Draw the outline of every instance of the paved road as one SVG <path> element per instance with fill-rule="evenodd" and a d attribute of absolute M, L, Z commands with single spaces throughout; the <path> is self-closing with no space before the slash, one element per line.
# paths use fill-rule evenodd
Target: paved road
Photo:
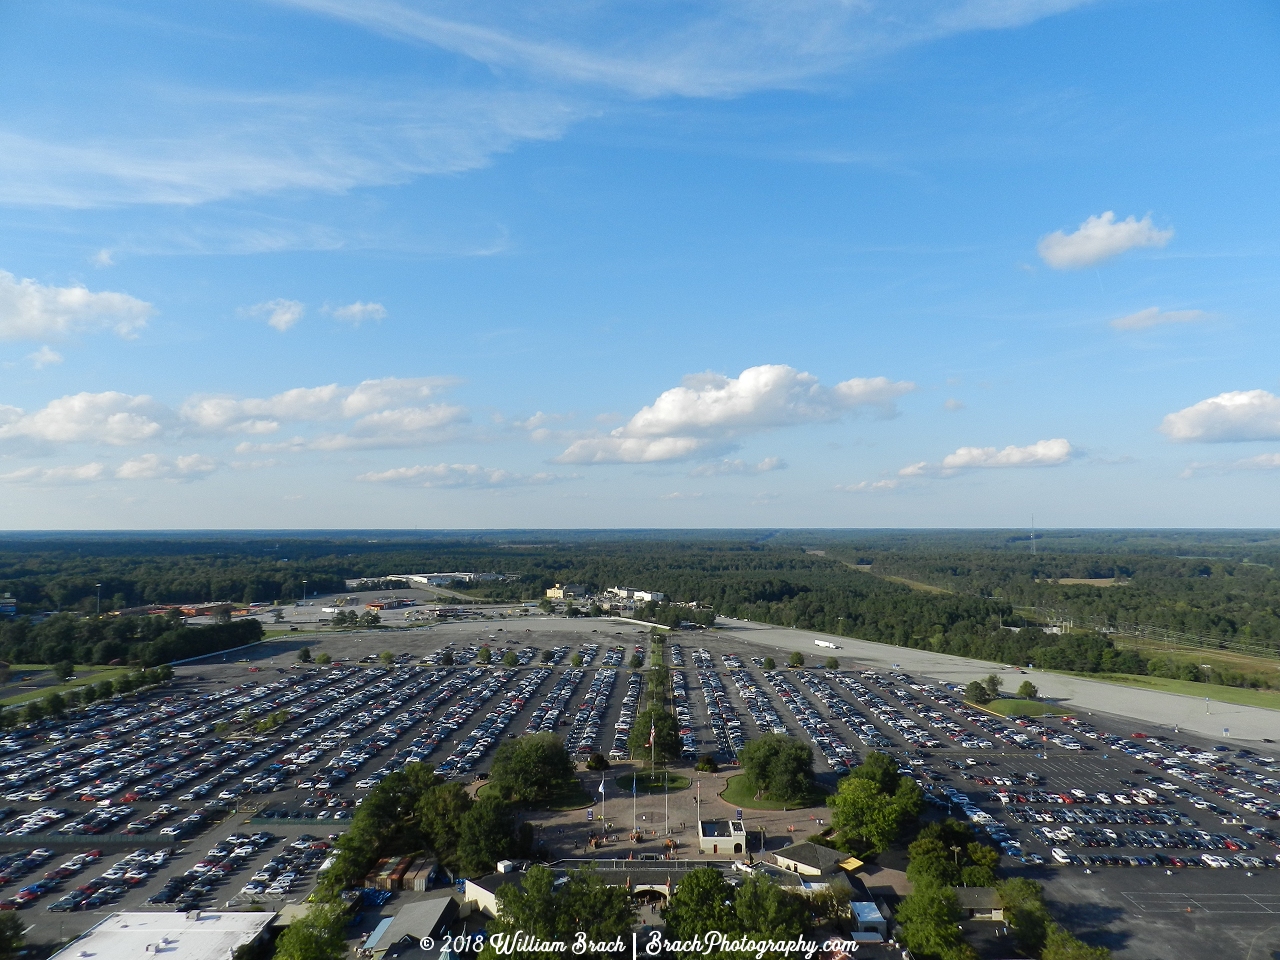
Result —
<path fill-rule="evenodd" d="M 1004 676 L 1006 689 L 1013 689 L 1023 679 L 1032 679 L 1043 697 L 1063 700 L 1078 712 L 1097 711 L 1142 722 L 1145 728 L 1159 727 L 1191 731 L 1212 739 L 1222 739 L 1227 728 L 1232 742 L 1259 742 L 1265 737 L 1276 738 L 1280 728 L 1280 717 L 1275 710 L 1216 702 L 1205 703 L 1202 699 L 1028 669 L 1025 678 L 1008 666 L 925 651 L 800 630 L 721 618 L 715 632 L 738 637 L 746 643 L 788 652 L 801 651 L 811 663 L 830 655 L 854 659 L 859 663 L 885 671 L 898 663 L 903 670 L 948 682 L 966 683 L 995 672 Z M 842 649 L 834 651 L 816 646 L 815 639 L 834 640 Z"/>

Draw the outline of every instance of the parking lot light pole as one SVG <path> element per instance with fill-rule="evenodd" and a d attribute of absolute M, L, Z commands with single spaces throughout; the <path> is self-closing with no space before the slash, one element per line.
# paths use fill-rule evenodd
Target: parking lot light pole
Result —
<path fill-rule="evenodd" d="M 97 593 L 97 607 L 96 612 L 98 616 L 100 616 L 101 610 L 101 583 L 96 583 Z"/>

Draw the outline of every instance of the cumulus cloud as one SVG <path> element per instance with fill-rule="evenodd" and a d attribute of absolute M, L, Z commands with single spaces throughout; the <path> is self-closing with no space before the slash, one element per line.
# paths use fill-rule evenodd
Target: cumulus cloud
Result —
<path fill-rule="evenodd" d="M 1174 235 L 1173 229 L 1161 230 L 1154 227 L 1149 214 L 1140 221 L 1131 216 L 1117 223 L 1114 212 L 1108 210 L 1102 214 L 1088 217 L 1075 232 L 1067 233 L 1059 230 L 1042 237 L 1036 248 L 1044 262 L 1054 269 L 1076 269 L 1090 266 L 1138 247 L 1163 247 Z"/>
<path fill-rule="evenodd" d="M 1280 399 L 1266 390 L 1256 390 L 1226 392 L 1165 416 L 1159 429 L 1174 442 L 1224 442 L 1280 439 Z"/>
<path fill-rule="evenodd" d="M 942 460 L 942 470 L 949 471 L 976 468 L 995 468 L 1056 466 L 1067 462 L 1072 456 L 1072 447 L 1067 440 L 1060 438 L 1040 441 L 1023 447 L 1011 445 L 999 450 L 994 447 L 962 447 Z"/>
<path fill-rule="evenodd" d="M 545 484 L 555 482 L 564 478 L 550 473 L 520 474 L 496 468 L 489 468 L 474 464 L 438 464 L 403 467 L 359 475 L 357 481 L 394 484 L 433 488 L 493 488 Z"/>
<path fill-rule="evenodd" d="M 185 455 L 170 459 L 153 453 L 149 453 L 129 460 L 120 465 L 115 472 L 115 478 L 126 480 L 147 480 L 156 479 L 187 480 L 206 475 L 216 470 L 218 464 L 216 460 L 200 454 Z"/>
<path fill-rule="evenodd" d="M 385 318 L 388 312 L 381 303 L 357 301 L 351 304 L 334 308 L 325 307 L 325 312 L 338 320 L 349 323 L 358 327 L 361 323 L 369 321 L 379 321 Z"/>
<path fill-rule="evenodd" d="M 771 457 L 754 464 L 741 459 L 730 460 L 726 459 L 700 464 L 690 471 L 690 476 L 701 477 L 728 475 L 736 475 L 759 474 L 787 468 L 787 464 L 778 457 Z"/>
<path fill-rule="evenodd" d="M 53 350 L 48 345 L 43 345 L 39 350 L 27 355 L 26 359 L 30 361 L 33 367 L 38 370 L 47 366 L 56 365 L 62 363 L 64 359 L 62 355 Z"/>
<path fill-rule="evenodd" d="M 1114 319 L 1110 323 L 1111 327 L 1118 330 L 1142 330 L 1163 325 L 1196 322 L 1207 318 L 1208 314 L 1201 310 L 1161 311 L 1156 307 L 1150 307 L 1128 315 Z"/>
<path fill-rule="evenodd" d="M 744 435 L 781 427 L 836 420 L 849 411 L 871 408 L 884 417 L 896 414 L 894 400 L 915 388 L 911 382 L 893 382 L 884 377 L 851 379 L 826 388 L 814 376 L 785 365 L 764 365 L 745 369 L 736 379 L 712 372 L 686 377 L 682 385 L 665 391 L 653 403 L 636 413 L 627 424 L 605 435 L 578 439 L 557 460 L 570 463 L 644 463 L 692 458 L 731 448 Z"/>
<path fill-rule="evenodd" d="M 163 415 L 163 410 L 150 397 L 129 395 L 110 391 L 101 393 L 84 393 L 58 398 L 32 414 L 15 407 L 0 407 L 0 441 L 22 438 L 50 443 L 95 442 L 113 445 L 126 445 L 154 438 L 164 430 L 157 417 Z"/>
<path fill-rule="evenodd" d="M 81 465 L 65 465 L 48 468 L 30 467 L 0 475 L 0 482 L 13 483 L 56 484 L 91 482 L 102 478 L 106 468 L 102 463 L 93 462 Z"/>
<path fill-rule="evenodd" d="M 305 313 L 305 306 L 302 302 L 281 298 L 277 298 L 248 307 L 245 312 L 251 316 L 260 317 L 265 317 L 268 325 L 280 332 L 285 332 L 301 320 Z"/>
<path fill-rule="evenodd" d="M 143 329 L 154 310 L 150 304 L 121 292 L 93 292 L 82 286 L 57 287 L 44 285 L 30 279 L 19 280 L 12 274 L 0 269 L 0 339 L 27 340 L 58 338 L 74 334 L 111 330 L 121 337 L 133 338 Z"/>

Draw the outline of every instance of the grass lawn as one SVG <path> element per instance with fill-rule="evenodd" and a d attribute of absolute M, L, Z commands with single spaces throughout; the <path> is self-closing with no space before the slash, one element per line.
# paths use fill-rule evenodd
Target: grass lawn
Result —
<path fill-rule="evenodd" d="M 760 810 L 798 810 L 810 807 L 824 807 L 828 792 L 815 783 L 812 788 L 809 796 L 799 801 L 782 802 L 769 799 L 756 799 L 754 790 L 745 774 L 740 774 L 730 778 L 720 796 L 724 801 L 736 807 Z"/>
<path fill-rule="evenodd" d="M 1051 715 L 1057 715 L 1071 712 L 1053 704 L 1040 701 L 1028 700 L 999 698 L 985 705 L 971 704 L 970 705 L 1007 717 L 1019 716 L 1036 717 Z"/>
<path fill-rule="evenodd" d="M 1123 685 L 1184 695 L 1201 699 L 1207 698 L 1214 701 L 1280 710 L 1280 692 L 1227 686 L 1155 677 L 1118 674 L 1091 674 L 1062 672 L 1068 675 L 1090 680 L 1097 680 Z"/>
<path fill-rule="evenodd" d="M 79 689 L 89 684 L 113 679 L 131 672 L 129 667 L 99 667 L 84 670 L 77 673 L 77 679 L 69 683 L 49 686 L 33 690 L 26 690 L 0 700 L 0 707 L 9 707 L 21 705 L 34 700 L 40 700 L 52 693 L 66 694 L 70 690 Z"/>
<path fill-rule="evenodd" d="M 636 775 L 638 779 L 637 786 L 637 792 L 650 794 L 664 792 L 664 780 L 661 771 L 655 777 L 645 772 L 641 772 Z M 668 772 L 665 790 L 674 791 L 688 788 L 691 782 L 689 778 L 672 772 Z M 615 779 L 616 786 L 626 794 L 630 794 L 632 790 L 632 774 L 628 774 Z"/>

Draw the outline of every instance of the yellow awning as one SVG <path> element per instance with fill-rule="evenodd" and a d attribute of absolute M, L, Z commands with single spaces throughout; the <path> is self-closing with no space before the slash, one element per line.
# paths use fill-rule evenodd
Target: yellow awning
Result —
<path fill-rule="evenodd" d="M 854 872 L 865 864 L 855 857 L 851 856 L 839 862 L 839 866 L 843 869 L 850 872 Z"/>

